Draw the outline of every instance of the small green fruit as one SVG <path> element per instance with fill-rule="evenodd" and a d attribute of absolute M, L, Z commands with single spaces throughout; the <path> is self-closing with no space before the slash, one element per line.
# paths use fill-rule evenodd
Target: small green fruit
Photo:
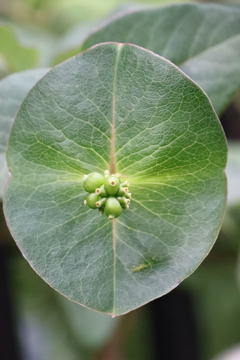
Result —
<path fill-rule="evenodd" d="M 108 195 L 104 187 L 104 185 L 100 186 L 102 187 L 96 189 L 95 192 L 97 194 L 103 197 L 106 197 Z"/>
<path fill-rule="evenodd" d="M 86 176 L 84 176 L 84 180 L 85 180 L 83 185 L 85 190 L 86 191 L 90 193 L 96 192 L 95 191 L 95 189 L 101 187 L 99 186 L 103 185 L 105 179 L 104 175 L 101 174 L 97 172 L 93 172 Z"/>
<path fill-rule="evenodd" d="M 108 193 L 110 195 L 115 195 L 118 191 L 120 187 L 120 183 L 118 177 L 111 175 L 105 179 L 104 185 L 105 189 Z"/>
<path fill-rule="evenodd" d="M 125 196 L 127 199 L 131 199 L 131 193 L 127 192 L 125 195 Z"/>
<path fill-rule="evenodd" d="M 119 202 L 122 208 L 126 210 L 129 208 L 130 203 L 130 199 L 128 199 L 124 196 L 120 197 L 117 197 L 117 199 Z"/>
<path fill-rule="evenodd" d="M 121 182 L 120 187 L 128 187 L 130 185 L 128 181 L 126 181 L 122 183 Z"/>
<path fill-rule="evenodd" d="M 84 200 L 84 204 L 88 206 L 92 209 L 96 209 L 97 208 L 96 203 L 99 199 L 99 195 L 98 195 L 94 193 L 89 193 L 91 194 L 88 194 L 85 201 Z"/>
<path fill-rule="evenodd" d="M 119 202 L 121 206 L 129 205 L 130 204 L 130 200 L 128 199 L 124 196 L 120 197 L 117 197 L 117 199 Z"/>
<path fill-rule="evenodd" d="M 118 191 L 117 196 L 126 196 L 126 195 L 128 192 L 128 187 L 123 187 L 121 185 Z"/>
<path fill-rule="evenodd" d="M 96 206 L 97 208 L 104 207 L 106 203 L 107 199 L 106 196 L 105 198 L 101 198 L 96 202 Z"/>
<path fill-rule="evenodd" d="M 105 206 L 105 212 L 109 219 L 117 218 L 117 217 L 121 215 L 122 211 L 122 208 L 118 200 L 114 197 L 110 196 L 107 200 Z"/>

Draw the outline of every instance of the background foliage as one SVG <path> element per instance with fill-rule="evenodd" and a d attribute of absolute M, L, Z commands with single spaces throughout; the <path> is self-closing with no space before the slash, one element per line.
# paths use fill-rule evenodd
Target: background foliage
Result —
<path fill-rule="evenodd" d="M 124 359 L 153 359 L 151 336 L 152 326 L 149 319 L 147 307 L 126 316 L 122 319 L 111 320 L 108 316 L 92 312 L 66 300 L 51 290 L 29 267 L 16 248 L 7 230 L 2 216 L 1 221 L 1 248 L 8 260 L 7 265 L 18 337 L 23 358 L 34 360 L 61 358 L 78 359 L 102 358 L 106 359 L 111 348 L 118 354 L 124 353 Z M 195 315 L 197 319 L 200 359 L 211 359 L 225 349 L 238 343 L 240 335 L 239 268 L 238 261 L 240 230 L 240 200 L 237 186 L 240 172 L 238 159 L 240 131 L 240 117 L 239 98 L 236 99 L 221 118 L 227 135 L 235 143 L 229 143 L 230 151 L 230 159 L 228 168 L 229 182 L 229 204 L 220 236 L 213 250 L 199 269 L 181 285 L 180 289 L 189 293 L 194 301 Z M 85 1 L 30 1 L 2 1 L 0 5 L 0 76 L 3 77 L 16 71 L 43 66 L 49 66 L 71 55 L 92 26 L 98 23 L 103 18 L 123 7 L 138 6 L 138 4 L 129 5 L 127 1 L 102 0 L 97 2 Z M 3 42 L 7 32 L 8 46 Z M 238 2 L 228 1 L 227 6 L 231 3 L 238 6 Z M 151 2 L 141 1 L 141 6 Z M 161 1 L 152 1 L 160 5 Z"/>

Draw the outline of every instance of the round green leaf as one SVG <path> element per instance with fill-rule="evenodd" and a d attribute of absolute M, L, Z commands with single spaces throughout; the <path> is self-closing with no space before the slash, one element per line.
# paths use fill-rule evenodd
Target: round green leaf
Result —
<path fill-rule="evenodd" d="M 235 94 L 240 88 L 240 9 L 216 4 L 182 3 L 127 12 L 112 18 L 90 34 L 83 44 L 83 50 L 96 44 L 108 41 L 115 41 L 135 44 L 151 50 L 173 62 L 178 66 L 204 89 L 210 98 L 217 112 L 221 113 L 232 99 Z"/>
<path fill-rule="evenodd" d="M 55 67 L 33 87 L 21 107 L 11 133 L 7 157 L 11 176 L 5 193 L 4 204 L 5 215 L 12 234 L 23 253 L 37 273 L 54 288 L 71 299 L 93 309 L 115 315 L 123 314 L 168 292 L 175 287 L 197 267 L 212 247 L 220 228 L 226 201 L 226 181 L 224 171 L 226 160 L 226 144 L 223 132 L 213 108 L 203 91 L 173 64 L 151 52 L 133 45 L 112 43 L 99 45 Z M 112 221 L 83 205 L 86 194 L 83 188 L 83 175 L 94 171 L 102 172 L 106 169 L 120 173 L 123 179 L 129 180 L 132 196 L 130 209 L 123 212 L 120 217 Z"/>
<path fill-rule="evenodd" d="M 2 194 L 4 186 L 7 181 L 8 177 L 8 171 L 6 162 L 5 158 L 6 148 L 9 136 L 10 130 L 17 112 L 23 100 L 29 91 L 32 87 L 49 69 L 40 69 L 30 70 L 10 75 L 0 81 L 0 201 L 2 198 Z"/>

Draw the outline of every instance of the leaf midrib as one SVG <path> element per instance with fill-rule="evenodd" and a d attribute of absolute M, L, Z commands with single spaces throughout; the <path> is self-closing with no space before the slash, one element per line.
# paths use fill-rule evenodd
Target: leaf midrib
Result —
<path fill-rule="evenodd" d="M 116 106 L 116 83 L 118 66 L 120 54 L 123 44 L 117 44 L 117 49 L 115 67 L 113 83 L 112 109 L 112 126 L 111 133 L 110 154 L 110 173 L 114 174 L 116 171 L 115 149 L 115 128 Z M 112 232 L 113 254 L 113 297 L 112 314 L 114 314 L 115 310 L 115 302 L 116 280 L 116 221 L 114 218 L 112 221 Z"/>
<path fill-rule="evenodd" d="M 112 113 L 111 132 L 110 152 L 110 173 L 112 174 L 116 173 L 116 169 L 115 152 L 115 126 L 116 106 L 116 81 L 118 65 L 120 53 L 122 46 L 122 44 L 118 44 L 117 47 L 116 60 L 115 64 L 115 68 L 113 81 L 113 85 L 112 94 L 113 92 L 112 101 Z"/>

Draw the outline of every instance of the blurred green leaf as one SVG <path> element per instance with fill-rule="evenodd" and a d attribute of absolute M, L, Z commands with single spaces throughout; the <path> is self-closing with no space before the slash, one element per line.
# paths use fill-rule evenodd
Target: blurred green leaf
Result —
<path fill-rule="evenodd" d="M 0 201 L 2 197 L 3 188 L 7 181 L 8 177 L 8 171 L 6 162 L 5 157 L 6 149 L 10 131 L 15 117 L 20 106 L 23 100 L 31 88 L 49 69 L 36 69 L 13 74 L 5 78 L 0 81 Z"/>
<path fill-rule="evenodd" d="M 78 54 L 80 51 L 80 44 L 89 33 L 91 28 L 92 28 L 92 25 L 88 24 L 84 24 L 86 25 L 80 25 L 75 27 L 69 31 L 63 37 L 59 39 L 56 45 L 55 50 L 53 65 L 57 64 L 73 56 Z"/>
<path fill-rule="evenodd" d="M 240 12 L 239 8 L 230 7 L 212 4 L 198 4 L 184 3 L 124 13 L 113 18 L 96 29 L 86 40 L 82 46 L 83 50 L 99 43 L 112 41 L 136 44 L 152 51 L 168 59 L 177 65 L 204 89 L 210 98 L 216 111 L 220 114 L 232 99 L 235 94 L 240 88 Z"/>
<path fill-rule="evenodd" d="M 233 205 L 237 203 L 240 203 L 240 142 L 235 141 L 237 142 L 230 141 L 229 143 L 228 141 L 228 159 L 226 171 L 228 180 L 228 205 Z"/>
<path fill-rule="evenodd" d="M 54 56 L 55 56 L 56 49 L 58 46 L 59 37 L 55 35 L 48 31 L 41 30 L 34 27 L 22 27 L 18 25 L 14 24 L 12 26 L 14 30 L 17 35 L 20 42 L 23 46 L 30 48 L 34 48 L 37 52 L 38 56 L 37 57 L 37 63 L 35 67 L 47 67 L 52 66 Z"/>
<path fill-rule="evenodd" d="M 240 330 L 239 326 L 240 320 L 240 296 L 236 273 L 236 265 L 237 255 L 236 251 L 234 257 L 226 257 L 224 252 L 217 255 L 214 247 L 212 252 L 199 269 L 180 286 L 192 291 L 195 301 L 195 312 L 197 319 L 199 338 L 199 358 L 204 360 L 209 359 L 229 347 L 239 342 L 240 334 Z M 217 240 L 216 246 L 219 245 Z"/>
<path fill-rule="evenodd" d="M 180 0 L 136 0 L 98 0 L 60 0 L 52 4 L 51 9 L 54 12 L 58 19 L 61 19 L 67 23 L 74 24 L 81 23 L 87 21 L 94 21 L 97 19 L 105 17 L 109 12 L 115 11 L 116 7 L 133 5 L 134 6 L 139 3 L 142 4 L 157 4 L 170 3 L 168 2 L 174 3 L 182 1 Z"/>
<path fill-rule="evenodd" d="M 1 57 L 5 60 L 11 72 L 15 72 L 33 68 L 37 65 L 38 59 L 38 53 L 36 49 L 27 47 L 22 44 L 17 37 L 16 32 L 10 24 L 6 24 L 0 21 L 0 53 Z"/>
<path fill-rule="evenodd" d="M 95 349 L 102 346 L 107 341 L 114 331 L 116 327 L 119 322 L 119 318 L 113 319 L 106 315 L 86 308 L 64 298 L 59 296 L 58 300 L 61 305 L 62 309 L 65 313 L 70 325 L 75 333 L 75 336 L 79 338 L 79 342 L 86 348 L 91 349 Z"/>
<path fill-rule="evenodd" d="M 6 61 L 2 56 L 0 53 L 0 80 L 4 77 L 8 75 L 10 71 L 10 70 Z"/>
<path fill-rule="evenodd" d="M 52 65 L 57 64 L 79 53 L 81 45 L 90 32 L 94 27 L 99 25 L 99 21 L 93 23 L 85 22 L 72 28 L 63 36 L 59 39 L 55 47 L 55 57 L 54 61 Z M 144 7 L 144 5 L 137 4 L 133 5 L 126 4 L 119 7 L 115 8 L 111 15 L 119 13 L 120 11 L 129 10 L 136 10 Z"/>
<path fill-rule="evenodd" d="M 20 324 L 23 333 L 21 337 L 24 346 L 32 351 L 32 338 L 39 337 L 35 341 L 35 351 L 43 355 L 39 359 L 43 360 L 62 359 L 66 358 L 76 360 L 92 358 L 92 354 L 98 349 L 104 346 L 112 335 L 119 323 L 119 318 L 112 319 L 108 316 L 85 308 L 63 297 L 57 293 L 37 276 L 22 257 L 15 256 L 11 264 L 11 276 L 13 280 L 14 303 Z M 45 345 L 43 350 L 41 341 Z"/>

